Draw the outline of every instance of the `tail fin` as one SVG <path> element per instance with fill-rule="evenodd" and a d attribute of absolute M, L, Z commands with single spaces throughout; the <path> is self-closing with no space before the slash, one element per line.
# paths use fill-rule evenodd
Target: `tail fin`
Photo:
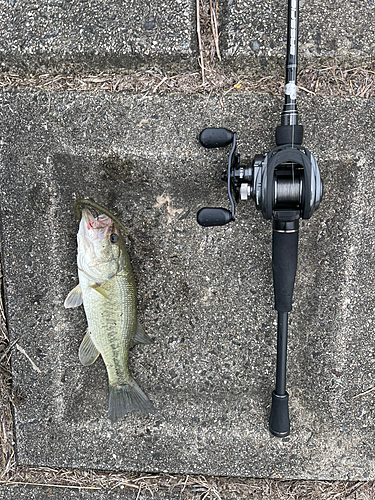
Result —
<path fill-rule="evenodd" d="M 155 411 L 154 406 L 132 377 L 127 385 L 119 386 L 110 386 L 109 391 L 109 408 L 108 412 L 110 420 L 114 422 L 118 420 L 126 414 L 139 411 L 146 413 L 151 413 Z"/>

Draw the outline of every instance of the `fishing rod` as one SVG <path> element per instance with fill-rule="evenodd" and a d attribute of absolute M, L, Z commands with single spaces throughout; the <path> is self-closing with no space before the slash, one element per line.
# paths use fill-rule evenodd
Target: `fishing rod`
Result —
<path fill-rule="evenodd" d="M 199 135 L 200 144 L 206 148 L 219 148 L 231 145 L 227 169 L 221 178 L 226 182 L 231 209 L 216 207 L 204 207 L 197 212 L 197 221 L 202 226 L 220 226 L 235 220 L 235 201 L 253 199 L 256 207 L 266 220 L 272 220 L 273 233 L 272 242 L 272 260 L 275 306 L 278 313 L 276 376 L 276 385 L 272 395 L 272 402 L 269 423 L 270 432 L 277 437 L 286 437 L 290 432 L 290 425 L 288 403 L 289 396 L 286 390 L 286 374 L 288 314 L 292 309 L 292 299 L 297 266 L 299 219 L 309 219 L 318 207 L 322 199 L 323 187 L 316 160 L 309 150 L 302 146 L 303 134 L 303 126 L 298 124 L 297 97 L 297 66 L 298 44 L 299 0 L 288 0 L 287 47 L 286 68 L 285 101 L 281 115 L 281 124 L 277 126 L 275 134 L 276 146 L 272 151 L 255 156 L 251 166 L 240 166 L 240 155 L 236 153 L 236 133 L 224 128 L 206 128 Z"/>

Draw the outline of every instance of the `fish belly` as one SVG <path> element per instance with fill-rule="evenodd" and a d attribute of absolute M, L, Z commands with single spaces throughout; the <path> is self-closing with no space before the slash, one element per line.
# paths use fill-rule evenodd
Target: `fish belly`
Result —
<path fill-rule="evenodd" d="M 137 324 L 136 313 L 136 301 L 134 280 L 125 274 L 116 275 L 100 286 L 100 291 L 95 283 L 87 281 L 82 288 L 83 298 L 83 303 L 87 319 L 89 332 L 96 347 L 102 356 L 107 370 L 110 386 L 116 386 L 129 383 L 131 377 L 128 365 L 128 356 Z"/>

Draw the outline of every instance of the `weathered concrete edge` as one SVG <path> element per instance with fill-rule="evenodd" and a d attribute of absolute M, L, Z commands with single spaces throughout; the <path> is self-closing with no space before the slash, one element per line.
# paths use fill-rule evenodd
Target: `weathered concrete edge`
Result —
<path fill-rule="evenodd" d="M 51 485 L 15 484 L 0 485 L 0 500 L 61 500 L 62 498 L 65 500 L 100 500 L 104 499 L 109 500 L 172 500 L 177 498 L 176 494 L 155 492 L 151 493 L 147 490 L 141 490 L 137 488 L 132 489 L 128 488 L 111 490 L 105 489 L 83 488 L 72 488 L 61 486 Z"/>
<path fill-rule="evenodd" d="M 197 56 L 197 52 L 194 47 L 189 54 L 164 56 L 158 55 L 141 57 L 136 55 L 120 54 L 96 55 L 77 55 L 76 57 L 65 55 L 58 56 L 42 55 L 29 55 L 25 58 L 22 54 L 0 54 L 0 73 L 14 72 L 18 72 L 21 76 L 30 74 L 39 75 L 47 72 L 52 75 L 65 74 L 69 75 L 74 74 L 87 74 L 108 72 L 118 74 L 130 74 L 155 67 L 160 69 L 164 72 L 171 74 L 175 74 L 181 72 L 190 72 L 195 71 L 199 68 Z"/>

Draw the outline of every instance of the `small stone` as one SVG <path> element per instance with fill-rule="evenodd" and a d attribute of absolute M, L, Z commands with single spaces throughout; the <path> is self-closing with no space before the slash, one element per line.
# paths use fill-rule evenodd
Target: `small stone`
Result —
<path fill-rule="evenodd" d="M 251 49 L 255 52 L 258 52 L 260 50 L 260 46 L 258 42 L 256 40 L 252 40 L 250 43 L 250 45 Z"/>
<path fill-rule="evenodd" d="M 155 20 L 151 20 L 153 21 L 146 21 L 144 24 L 144 28 L 147 30 L 152 30 L 154 29 L 156 24 Z"/>

